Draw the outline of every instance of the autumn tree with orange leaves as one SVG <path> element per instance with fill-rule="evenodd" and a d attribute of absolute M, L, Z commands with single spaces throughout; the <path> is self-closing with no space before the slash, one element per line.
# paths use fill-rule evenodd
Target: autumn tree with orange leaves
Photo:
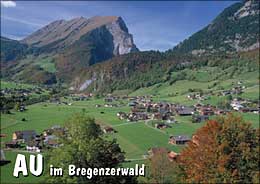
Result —
<path fill-rule="evenodd" d="M 218 117 L 217 119 L 208 121 L 206 125 L 197 131 L 194 135 L 191 142 L 189 142 L 187 147 L 182 151 L 178 160 L 181 168 L 184 174 L 183 179 L 183 183 L 259 183 L 260 168 L 259 153 L 259 129 L 257 130 L 252 127 L 250 123 L 247 123 L 240 117 L 231 114 L 225 117 Z"/>

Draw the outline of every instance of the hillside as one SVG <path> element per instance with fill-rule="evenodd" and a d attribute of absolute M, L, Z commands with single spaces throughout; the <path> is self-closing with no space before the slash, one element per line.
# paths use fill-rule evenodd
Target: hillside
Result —
<path fill-rule="evenodd" d="M 14 60 L 15 62 L 3 65 L 3 77 L 16 80 L 22 80 L 27 82 L 42 83 L 49 84 L 54 82 L 57 80 L 45 80 L 46 78 L 50 79 L 50 75 L 44 66 L 54 65 L 51 74 L 52 79 L 54 74 L 63 82 L 69 81 L 76 76 L 82 69 L 86 69 L 93 64 L 107 60 L 115 56 L 138 51 L 138 50 L 133 41 L 133 36 L 129 34 L 127 26 L 121 17 L 112 16 L 102 17 L 97 16 L 89 19 L 81 17 L 66 21 L 67 20 L 61 20 L 55 21 L 38 30 L 19 42 L 17 41 L 6 41 L 7 39 L 1 39 L 1 53 L 5 53 L 1 57 L 1 61 L 2 63 L 7 61 Z M 36 73 L 42 70 L 43 75 L 38 75 L 32 78 L 30 73 Z"/>
<path fill-rule="evenodd" d="M 22 44 L 19 42 L 18 41 L 7 38 L 1 36 L 1 61 L 5 62 L 8 61 L 12 61 L 21 59 L 26 54 L 27 46 L 26 44 Z"/>
<path fill-rule="evenodd" d="M 171 84 L 179 80 L 185 79 L 184 75 L 177 75 L 173 80 L 171 73 L 176 71 L 180 71 L 186 68 L 197 68 L 214 65 L 220 67 L 225 66 L 229 67 L 233 66 L 242 70 L 248 65 L 249 70 L 256 70 L 259 65 L 259 24 L 258 20 L 259 14 L 258 3 L 251 1 L 236 3 L 226 9 L 212 21 L 213 22 L 174 48 L 163 53 L 153 52 L 141 52 L 113 58 L 104 63 L 95 65 L 86 70 L 82 71 L 78 78 L 71 85 L 76 89 L 85 89 L 103 92 L 110 92 L 116 90 L 135 90 L 144 87 L 148 87 L 157 83 L 168 82 Z"/>
<path fill-rule="evenodd" d="M 177 81 L 186 80 L 193 81 L 197 78 L 190 73 L 183 72 L 188 69 L 195 72 L 205 67 L 215 67 L 221 70 L 226 70 L 225 74 L 220 75 L 220 70 L 213 70 L 211 75 L 217 77 L 213 80 L 226 80 L 230 78 L 236 77 L 236 75 L 245 72 L 251 72 L 256 71 L 259 67 L 259 50 L 250 51 L 222 56 L 202 57 L 187 55 L 168 55 L 164 53 L 154 52 L 148 52 L 134 53 L 114 58 L 106 62 L 91 66 L 88 70 L 83 71 L 80 75 L 83 79 L 79 80 L 75 80 L 71 84 L 75 89 L 93 91 L 101 93 L 106 93 L 121 90 L 127 90 L 132 91 L 159 84 L 164 84 L 167 86 L 174 86 Z M 205 76 L 199 76 L 203 78 Z"/>
<path fill-rule="evenodd" d="M 191 53 L 195 55 L 209 55 L 219 53 L 223 53 L 245 51 L 251 50 L 259 48 L 259 3 L 256 1 L 245 1 L 243 2 L 236 3 L 231 6 L 227 8 L 219 15 L 207 26 L 184 41 L 171 50 L 175 53 Z"/>
<path fill-rule="evenodd" d="M 27 82 L 51 84 L 57 81 L 68 84 L 68 86 L 75 90 L 84 91 L 84 90 L 101 93 L 106 92 L 112 92 L 116 90 L 134 90 L 163 82 L 168 82 L 173 83 L 184 78 L 184 76 L 180 75 L 173 79 L 171 74 L 176 71 L 180 71 L 186 68 L 196 68 L 213 65 L 220 67 L 224 66 L 247 67 L 251 70 L 256 70 L 258 66 L 259 30 L 259 23 L 257 18 L 259 17 L 259 8 L 257 3 L 253 1 L 246 1 L 233 4 L 227 8 L 214 19 L 210 24 L 187 39 L 174 48 L 164 52 L 149 51 L 139 52 L 133 42 L 132 35 L 129 33 L 125 23 L 120 17 L 95 17 L 88 19 L 81 17 L 66 21 L 62 20 L 56 21 L 46 26 L 24 39 L 22 43 L 28 46 L 28 54 L 21 60 L 17 60 L 3 69 L 3 74 L 7 79 L 20 80 Z M 245 53 L 249 53 L 248 56 L 240 57 Z M 42 75 L 35 75 L 40 72 Z"/>

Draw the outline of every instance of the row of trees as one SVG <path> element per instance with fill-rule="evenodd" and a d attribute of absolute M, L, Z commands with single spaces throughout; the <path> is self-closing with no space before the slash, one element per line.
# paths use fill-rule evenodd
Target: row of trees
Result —
<path fill-rule="evenodd" d="M 259 130 L 254 129 L 251 124 L 247 123 L 240 117 L 233 115 L 229 115 L 226 117 L 219 117 L 214 120 L 208 121 L 206 125 L 197 131 L 194 135 L 192 140 L 182 151 L 175 161 L 169 161 L 166 149 L 162 149 L 151 157 L 149 161 L 146 178 L 140 182 L 153 183 L 258 183 L 260 171 L 259 152 Z M 93 119 L 86 117 L 84 113 L 75 115 L 67 121 L 66 126 L 67 133 L 60 138 L 62 146 L 56 149 L 51 150 L 48 156 L 48 162 L 65 170 L 69 164 L 73 164 L 78 167 L 88 167 L 92 168 L 109 167 L 119 167 L 124 161 L 124 154 L 115 140 L 110 141 L 102 137 L 102 132 L 100 128 Z M 66 173 L 61 177 L 48 177 L 47 181 L 51 183 L 137 183 L 136 177 L 95 177 L 89 180 L 84 177 L 69 177 Z"/>

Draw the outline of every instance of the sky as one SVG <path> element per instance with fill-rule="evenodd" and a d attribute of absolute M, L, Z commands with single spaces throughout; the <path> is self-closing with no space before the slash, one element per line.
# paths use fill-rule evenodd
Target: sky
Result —
<path fill-rule="evenodd" d="M 10 38 L 19 40 L 29 35 L 35 31 L 55 20 L 63 19 L 68 20 L 73 18 L 82 16 L 88 18 L 95 16 L 121 16 L 125 22 L 130 32 L 133 36 L 135 43 L 140 50 L 158 50 L 163 51 L 172 48 L 180 42 L 187 38 L 207 25 L 220 13 L 227 7 L 236 2 L 233 1 L 222 1 L 166 1 L 162 2 L 158 1 L 75 1 L 7 1 L 1 1 L 1 35 Z"/>

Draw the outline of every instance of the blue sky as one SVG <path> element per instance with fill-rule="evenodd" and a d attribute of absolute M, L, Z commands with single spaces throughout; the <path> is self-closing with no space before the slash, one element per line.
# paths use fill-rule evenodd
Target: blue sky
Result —
<path fill-rule="evenodd" d="M 104 16 L 109 15 L 121 16 L 125 21 L 132 35 L 133 33 L 134 41 L 140 50 L 166 50 L 173 47 L 181 41 L 185 39 L 208 24 L 223 10 L 235 2 L 233 1 L 166 1 L 162 2 L 156 1 L 146 2 L 148 1 L 124 1 L 126 2 L 120 1 L 66 1 L 42 1 L 38 2 L 34 1 L 19 1 L 15 2 L 1 3 L 1 35 L 4 36 L 15 39 L 21 39 L 26 36 L 52 21 L 59 19 L 70 19 L 76 17 L 83 16 L 87 18 L 98 15 Z"/>

